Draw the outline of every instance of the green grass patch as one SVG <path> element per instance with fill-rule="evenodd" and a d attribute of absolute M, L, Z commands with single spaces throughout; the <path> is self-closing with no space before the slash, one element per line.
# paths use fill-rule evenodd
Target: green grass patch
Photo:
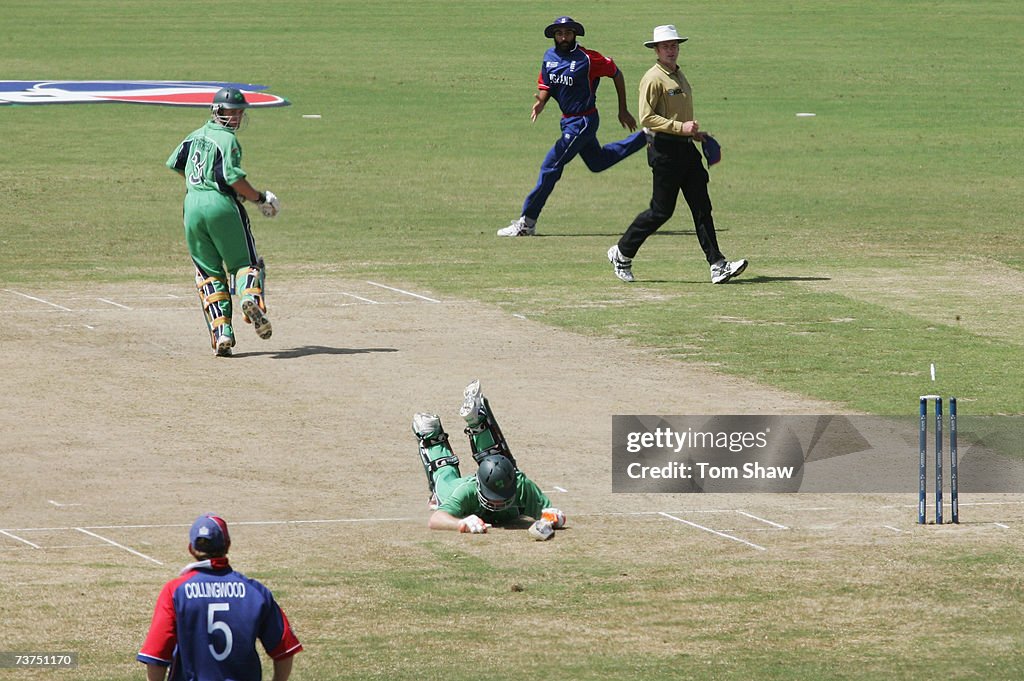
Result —
<path fill-rule="evenodd" d="M 751 258 L 752 266 L 733 286 L 712 287 L 684 207 L 642 250 L 635 264 L 639 283 L 630 290 L 612 278 L 603 253 L 649 200 L 649 171 L 640 155 L 600 175 L 572 163 L 541 218 L 539 239 L 499 241 L 493 233 L 515 215 L 558 128 L 553 110 L 531 125 L 528 115 L 549 7 L 535 1 L 506 8 L 490 3 L 410 3 L 388 10 L 349 3 L 256 3 L 263 20 L 223 46 L 233 52 L 229 67 L 209 58 L 209 49 L 183 50 L 174 12 L 136 3 L 63 4 L 58 20 L 66 41 L 30 41 L 39 10 L 27 2 L 11 7 L 7 72 L 11 77 L 124 78 L 227 78 L 265 83 L 294 102 L 288 109 L 255 111 L 242 139 L 251 178 L 279 194 L 285 206 L 280 220 L 255 224 L 273 278 L 303 278 L 312 272 L 389 278 L 449 295 L 471 296 L 573 331 L 621 336 L 678 358 L 871 413 L 904 413 L 918 394 L 938 389 L 964 397 L 965 408 L 980 414 L 1022 413 L 1020 373 L 1002 370 L 1023 360 L 1021 343 L 952 321 L 967 309 L 923 312 L 848 299 L 844 275 L 876 267 L 905 275 L 895 294 L 917 299 L 957 294 L 963 283 L 933 280 L 923 262 L 956 263 L 969 272 L 1003 268 L 986 287 L 966 283 L 983 307 L 986 293 L 1017 291 L 1024 276 L 1024 241 L 1015 212 L 1024 195 L 1017 167 L 1022 152 L 1017 30 L 1024 27 L 1013 3 L 876 2 L 716 8 L 680 29 L 690 36 L 680 60 L 695 88 L 698 117 L 722 139 L 727 160 L 710 172 L 720 240 L 728 256 Z M 180 182 L 161 164 L 180 138 L 203 122 L 204 111 L 123 105 L 3 108 L 9 163 L 0 172 L 9 206 L 0 235 L 0 268 L 5 284 L 39 286 L 78 281 L 189 280 L 179 221 Z M 662 14 L 595 6 L 586 13 L 587 44 L 617 59 L 632 93 L 651 56 L 640 45 Z M 223 45 L 219 25 L 234 15 L 229 8 L 202 7 L 206 21 L 189 23 L 188 44 Z M 623 135 L 612 114 L 613 89 L 606 85 L 598 97 L 606 113 L 601 140 Z M 984 310 L 990 325 L 1017 323 L 1017 307 Z M 928 382 L 929 363 L 938 366 L 941 386 Z M 965 105 L 966 121 L 953 116 L 955 101 Z M 481 53 L 498 62 L 481 70 Z"/>

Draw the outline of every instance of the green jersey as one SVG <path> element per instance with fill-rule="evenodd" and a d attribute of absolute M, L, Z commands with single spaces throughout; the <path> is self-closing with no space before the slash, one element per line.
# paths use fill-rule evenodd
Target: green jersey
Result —
<path fill-rule="evenodd" d="M 235 191 L 230 185 L 247 176 L 241 167 L 242 151 L 234 131 L 210 120 L 201 128 L 190 134 L 175 150 L 165 163 L 169 168 L 185 173 L 187 193 L 214 191 L 231 197 L 235 197 Z"/>
<path fill-rule="evenodd" d="M 501 511 L 495 512 L 488 511 L 481 506 L 478 497 L 478 489 L 476 475 L 462 476 L 438 508 L 460 519 L 475 514 L 486 522 L 497 526 L 513 522 L 523 515 L 540 520 L 542 510 L 552 505 L 537 485 L 521 472 L 517 471 L 517 487 L 516 498 L 512 506 Z"/>

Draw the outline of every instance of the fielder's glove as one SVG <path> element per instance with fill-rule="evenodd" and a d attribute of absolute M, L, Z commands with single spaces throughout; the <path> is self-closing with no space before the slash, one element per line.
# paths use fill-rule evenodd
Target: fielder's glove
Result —
<path fill-rule="evenodd" d="M 261 192 L 258 202 L 258 205 L 263 215 L 269 218 L 275 217 L 278 213 L 280 209 L 280 204 L 278 199 L 272 191 Z"/>
<path fill-rule="evenodd" d="M 560 529 L 565 525 L 566 517 L 562 511 L 552 507 L 543 509 L 542 512 L 541 519 L 545 521 L 550 522 L 554 529 Z"/>
<path fill-rule="evenodd" d="M 475 534 L 480 533 L 486 533 L 490 525 L 484 522 L 482 519 L 475 515 L 470 515 L 460 520 L 458 527 L 460 533 L 471 533 Z"/>

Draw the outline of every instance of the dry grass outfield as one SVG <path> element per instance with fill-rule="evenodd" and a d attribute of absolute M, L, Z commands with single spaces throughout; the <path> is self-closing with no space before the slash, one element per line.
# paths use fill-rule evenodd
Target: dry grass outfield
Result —
<path fill-rule="evenodd" d="M 186 526 L 198 512 L 217 510 L 232 522 L 235 566 L 274 588 L 308 650 L 298 660 L 296 678 L 478 678 L 493 665 L 498 640 L 510 675 L 565 679 L 650 678 L 681 678 L 919 678 L 941 667 L 950 678 L 981 678 L 955 672 L 990 665 L 988 678 L 1006 678 L 1021 665 L 1020 531 L 1024 509 L 1017 497 L 962 498 L 964 526 L 940 528 L 914 526 L 914 495 L 611 495 L 609 478 L 611 417 L 615 413 L 832 413 L 832 408 L 637 352 L 618 342 L 577 337 L 464 301 L 439 300 L 426 291 L 400 291 L 359 280 L 272 284 L 270 302 L 276 335 L 264 343 L 243 326 L 235 359 L 215 360 L 206 343 L 194 294 L 188 289 L 0 290 L 3 389 L 0 409 L 5 475 L 0 510 L 0 616 L 4 650 L 80 652 L 83 665 L 73 672 L 18 672 L 18 678 L 130 679 L 142 676 L 134 655 L 142 640 L 158 588 L 185 562 Z M 463 385 L 480 376 L 521 465 L 569 514 L 571 526 L 543 545 L 514 530 L 473 537 L 426 531 L 425 483 L 408 425 L 414 410 L 437 410 L 465 456 L 457 415 Z"/>
<path fill-rule="evenodd" d="M 1009 310 L 1019 309 L 1024 292 L 1024 273 L 986 258 L 974 258 L 954 260 L 920 259 L 911 258 L 897 268 L 846 269 L 832 273 L 829 278 L 809 281 L 807 285 L 818 289 L 837 292 L 854 299 L 882 306 L 939 324 L 956 326 L 975 334 L 988 336 L 1017 345 L 1024 343 L 1024 316 L 1004 314 Z M 927 288 L 920 285 L 927 281 Z"/>

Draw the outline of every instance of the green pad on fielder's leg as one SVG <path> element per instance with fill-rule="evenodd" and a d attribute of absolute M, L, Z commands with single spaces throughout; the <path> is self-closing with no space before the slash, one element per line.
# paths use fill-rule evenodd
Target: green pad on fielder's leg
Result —
<path fill-rule="evenodd" d="M 203 310 L 205 320 L 211 339 L 211 345 L 218 356 L 230 356 L 234 341 L 233 329 L 231 325 L 232 313 L 232 303 L 226 280 L 215 277 L 208 277 L 197 268 L 196 273 L 196 286 Z"/>
<path fill-rule="evenodd" d="M 499 454 L 509 459 L 516 468 L 516 462 L 489 405 L 487 398 L 483 395 L 479 380 L 474 380 L 464 389 L 464 400 L 459 413 L 468 422 L 465 432 L 469 438 L 474 460 L 479 464 L 485 456 Z"/>
<path fill-rule="evenodd" d="M 265 268 L 261 266 L 257 267 L 249 266 L 238 270 L 235 276 L 236 289 L 240 298 L 245 321 L 253 324 L 255 331 L 260 338 L 265 340 L 270 338 L 272 334 L 272 325 L 266 314 L 266 307 L 264 295 L 265 273 Z"/>
<path fill-rule="evenodd" d="M 432 499 L 431 505 L 437 507 L 460 480 L 459 460 L 450 447 L 447 433 L 445 433 L 437 414 L 418 413 L 413 416 L 412 429 L 419 441 L 419 454 L 424 467 Z"/>

